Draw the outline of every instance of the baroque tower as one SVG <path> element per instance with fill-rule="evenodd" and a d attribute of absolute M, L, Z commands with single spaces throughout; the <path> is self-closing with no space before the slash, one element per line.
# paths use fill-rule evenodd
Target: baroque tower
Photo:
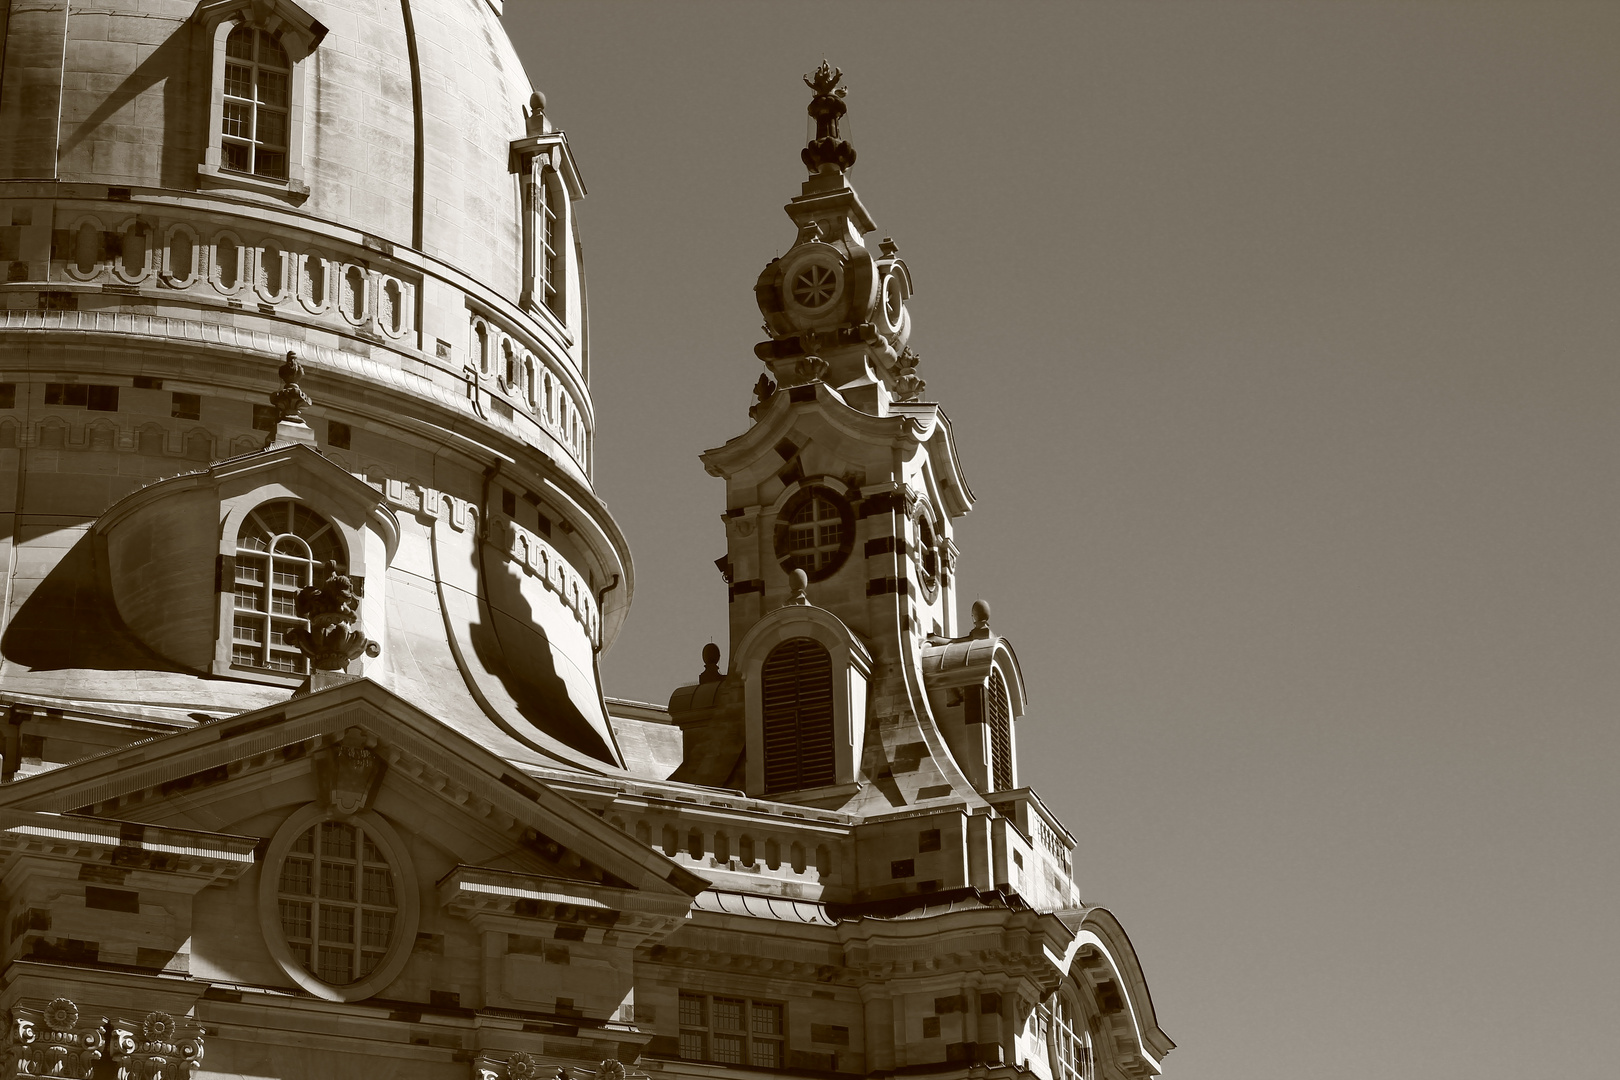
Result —
<path fill-rule="evenodd" d="M 698 1080 L 717 1076 L 941 1074 L 1060 1080 L 1155 1076 L 1169 1048 L 1124 930 L 1073 886 L 1073 837 L 1016 775 L 1024 687 L 1013 651 L 980 607 L 961 625 L 952 523 L 972 506 L 944 413 L 923 397 L 909 338 L 910 272 L 850 188 L 839 74 L 824 66 L 813 79 L 806 183 L 787 208 L 798 237 L 756 287 L 768 334 L 752 428 L 702 459 L 725 483 L 731 663 L 710 646 L 700 677 L 661 706 L 607 697 L 596 662 L 625 621 L 635 581 L 627 544 L 596 491 L 585 263 L 575 224 L 582 175 L 500 26 L 501 0 L 30 0 L 0 15 L 0 544 L 7 572 L 0 630 L 0 908 L 4 1077 L 333 1077 L 378 1067 L 409 1080 Z"/>

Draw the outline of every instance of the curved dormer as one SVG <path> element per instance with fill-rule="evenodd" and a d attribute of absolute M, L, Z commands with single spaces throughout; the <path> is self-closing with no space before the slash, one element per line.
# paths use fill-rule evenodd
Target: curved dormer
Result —
<path fill-rule="evenodd" d="M 988 608 L 976 603 L 975 616 L 983 609 L 981 624 L 969 637 L 925 646 L 922 652 L 923 679 L 933 716 L 960 768 L 983 795 L 1018 788 L 1015 722 L 1025 711 L 1024 685 L 1016 658 L 1007 640 L 988 631 Z"/>
<path fill-rule="evenodd" d="M 205 469 L 159 481 L 121 500 L 97 521 L 95 531 L 103 547 L 110 590 L 120 618 L 143 644 L 172 663 L 192 672 L 295 686 L 309 673 L 297 648 L 280 644 L 285 631 L 302 623 L 292 608 L 298 590 L 314 582 L 324 562 L 334 562 L 355 581 L 362 596 L 360 617 L 370 639 L 382 641 L 387 568 L 399 543 L 399 522 L 379 493 L 310 448 L 294 444 L 218 462 Z M 374 659 L 359 659 L 350 670 L 356 674 Z"/>

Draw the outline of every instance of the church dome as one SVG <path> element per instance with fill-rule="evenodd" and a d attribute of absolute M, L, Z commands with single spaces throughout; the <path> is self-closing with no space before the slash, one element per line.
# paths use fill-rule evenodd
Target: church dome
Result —
<path fill-rule="evenodd" d="M 158 699 L 227 712 L 285 693 L 311 673 L 292 643 L 302 633 L 290 583 L 313 588 L 329 553 L 352 578 L 367 649 L 346 672 L 372 677 L 474 733 L 496 729 L 531 753 L 591 768 L 619 763 L 595 668 L 627 614 L 633 579 L 626 541 L 593 488 L 594 428 L 583 267 L 572 211 L 584 192 L 565 134 L 552 128 L 499 19 L 499 0 L 105 0 L 97 5 L 15 5 L 0 22 L 0 356 L 0 475 L 18 475 L 13 583 L 1 644 L 0 692 L 102 708 L 157 708 Z M 387 544 L 364 522 L 392 521 Z M 298 372 L 289 391 L 277 371 Z"/>

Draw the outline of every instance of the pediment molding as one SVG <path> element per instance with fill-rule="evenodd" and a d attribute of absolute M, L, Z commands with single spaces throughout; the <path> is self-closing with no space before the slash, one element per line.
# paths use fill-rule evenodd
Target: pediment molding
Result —
<path fill-rule="evenodd" d="M 415 783 L 529 851 L 563 878 L 663 896 L 686 906 L 706 882 L 657 853 L 638 844 L 575 803 L 368 680 L 360 680 L 274 707 L 206 724 L 16 781 L 0 790 L 0 808 L 106 819 L 147 801 L 179 796 L 197 800 L 206 788 L 260 779 L 261 784 L 285 764 L 340 745 L 357 728 L 390 774 Z"/>

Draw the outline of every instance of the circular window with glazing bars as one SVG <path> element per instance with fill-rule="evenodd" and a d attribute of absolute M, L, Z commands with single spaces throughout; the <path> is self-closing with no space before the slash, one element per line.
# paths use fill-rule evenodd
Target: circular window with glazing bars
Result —
<path fill-rule="evenodd" d="M 916 560 L 920 579 L 926 599 L 932 601 L 937 592 L 940 560 L 938 538 L 931 519 L 926 512 L 920 512 L 916 518 Z"/>
<path fill-rule="evenodd" d="M 778 516 L 775 535 L 776 554 L 784 570 L 804 569 L 810 582 L 823 581 L 841 568 L 853 548 L 855 533 L 854 511 L 846 498 L 829 488 L 820 486 L 808 486 L 795 493 L 784 505 Z"/>
<path fill-rule="evenodd" d="M 261 923 L 270 951 L 285 972 L 305 989 L 328 1000 L 357 1000 L 374 995 L 395 978 L 408 958 L 418 916 L 416 885 L 405 849 L 392 829 L 374 812 L 344 815 L 311 805 L 293 814 L 273 838 L 262 869 L 259 903 Z"/>

